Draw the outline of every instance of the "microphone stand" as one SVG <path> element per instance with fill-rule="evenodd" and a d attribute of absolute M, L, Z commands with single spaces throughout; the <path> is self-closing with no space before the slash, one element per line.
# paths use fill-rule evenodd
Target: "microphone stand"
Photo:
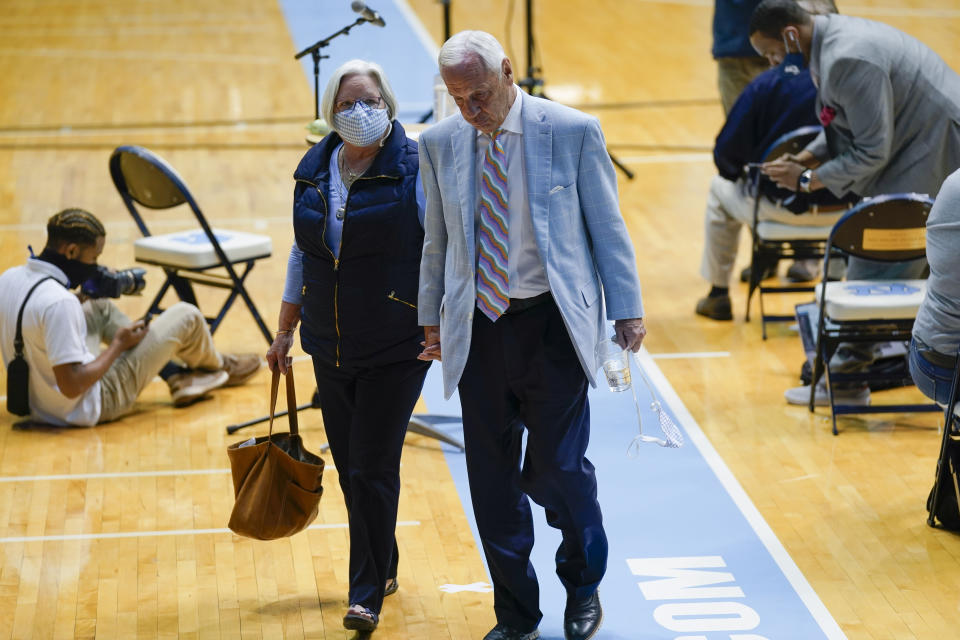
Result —
<path fill-rule="evenodd" d="M 538 75 L 542 69 L 535 66 L 533 61 L 534 55 L 534 45 L 532 7 L 532 0 L 526 0 L 526 45 L 527 67 L 527 76 L 518 81 L 518 85 L 530 94 L 546 99 L 550 99 L 543 91 L 544 80 Z M 635 174 L 610 152 L 608 147 L 607 152 L 614 165 L 630 180 L 634 179 Z"/>
<path fill-rule="evenodd" d="M 313 65 L 315 104 L 315 119 L 320 119 L 319 108 L 319 68 L 320 60 L 331 56 L 320 54 L 320 50 L 329 45 L 330 41 L 340 35 L 348 34 L 352 28 L 370 20 L 360 17 L 353 23 L 343 28 L 331 35 L 319 41 L 295 54 L 295 59 L 299 59 L 308 54 L 312 54 Z"/>
<path fill-rule="evenodd" d="M 444 36 L 443 43 L 451 37 L 451 30 L 450 7 L 451 0 L 438 0 L 443 7 L 443 30 Z M 421 123 L 427 123 L 434 114 L 434 110 L 432 108 L 421 116 L 418 122 Z"/>

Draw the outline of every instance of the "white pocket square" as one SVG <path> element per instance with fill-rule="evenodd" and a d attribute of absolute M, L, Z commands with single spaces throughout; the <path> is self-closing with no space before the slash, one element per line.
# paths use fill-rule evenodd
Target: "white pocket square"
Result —
<path fill-rule="evenodd" d="M 551 195 L 564 189 L 565 187 L 561 185 L 559 185 L 554 187 L 550 190 L 548 195 Z"/>

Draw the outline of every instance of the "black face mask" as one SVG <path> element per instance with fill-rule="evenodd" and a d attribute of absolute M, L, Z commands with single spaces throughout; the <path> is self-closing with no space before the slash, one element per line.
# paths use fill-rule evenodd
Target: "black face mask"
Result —
<path fill-rule="evenodd" d="M 50 263 L 56 266 L 62 270 L 69 280 L 68 288 L 74 288 L 96 275 L 98 268 L 96 264 L 88 264 L 75 259 L 71 259 L 49 248 L 45 248 L 42 252 L 36 259 L 42 260 Z"/>

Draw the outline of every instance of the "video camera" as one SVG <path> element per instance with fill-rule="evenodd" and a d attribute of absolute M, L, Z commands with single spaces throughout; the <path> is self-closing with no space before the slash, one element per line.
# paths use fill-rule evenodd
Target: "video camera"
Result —
<path fill-rule="evenodd" d="M 102 298 L 107 297 L 118 298 L 122 295 L 138 295 L 146 286 L 145 278 L 146 270 L 142 268 L 131 268 L 114 271 L 104 266 L 98 266 L 96 275 L 84 282 L 81 287 L 81 292 L 89 298 Z"/>

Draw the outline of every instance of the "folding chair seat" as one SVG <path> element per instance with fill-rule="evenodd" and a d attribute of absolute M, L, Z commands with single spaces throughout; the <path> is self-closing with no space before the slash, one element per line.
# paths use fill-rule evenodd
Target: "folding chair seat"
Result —
<path fill-rule="evenodd" d="M 166 161 L 144 148 L 135 146 L 121 146 L 114 151 L 109 162 L 111 176 L 117 189 L 143 236 L 134 242 L 134 257 L 138 262 L 162 267 L 167 277 L 150 305 L 149 312 L 154 314 L 162 312 L 160 304 L 167 291 L 172 287 L 182 301 L 198 304 L 192 283 L 230 290 L 226 300 L 215 315 L 205 315 L 213 334 L 238 296 L 243 300 L 268 343 L 272 343 L 272 337 L 245 287 L 244 283 L 256 261 L 271 256 L 271 239 L 264 235 L 211 227 L 182 179 Z M 188 205 L 199 227 L 163 234 L 151 234 L 137 206 L 158 210 L 172 209 L 184 204 Z"/>
<path fill-rule="evenodd" d="M 812 284 L 777 285 L 763 284 L 761 279 L 764 273 L 775 267 L 781 259 L 805 260 L 823 257 L 826 240 L 834 225 L 851 205 L 852 199 L 839 199 L 824 206 L 814 206 L 806 213 L 796 214 L 797 224 L 759 220 L 760 186 L 765 177 L 755 166 L 751 178 L 751 193 L 754 198 L 754 210 L 752 226 L 752 250 L 746 309 L 746 321 L 750 320 L 750 304 L 754 291 L 758 292 L 763 339 L 767 338 L 766 323 L 793 321 L 794 315 L 769 314 L 764 309 L 764 294 L 811 292 L 815 289 Z M 763 162 L 772 161 L 787 153 L 796 154 L 818 135 L 821 130 L 820 126 L 806 126 L 787 133 L 775 140 L 763 154 Z M 820 224 L 812 225 L 813 220 Z"/>
<path fill-rule="evenodd" d="M 816 382 L 825 374 L 833 425 L 833 434 L 837 435 L 837 416 L 847 414 L 892 413 L 940 410 L 935 403 L 875 405 L 836 404 L 834 386 L 843 383 L 866 383 L 892 378 L 888 375 L 866 372 L 839 372 L 831 369 L 830 360 L 840 343 L 874 343 L 909 340 L 916 315 L 926 290 L 926 281 L 913 279 L 867 280 L 828 282 L 826 269 L 829 258 L 849 256 L 888 263 L 909 261 L 925 257 L 925 223 L 933 201 L 928 196 L 916 194 L 891 194 L 866 199 L 846 213 L 833 228 L 826 242 L 822 280 L 814 290 L 820 308 L 809 408 L 813 412 Z"/>

